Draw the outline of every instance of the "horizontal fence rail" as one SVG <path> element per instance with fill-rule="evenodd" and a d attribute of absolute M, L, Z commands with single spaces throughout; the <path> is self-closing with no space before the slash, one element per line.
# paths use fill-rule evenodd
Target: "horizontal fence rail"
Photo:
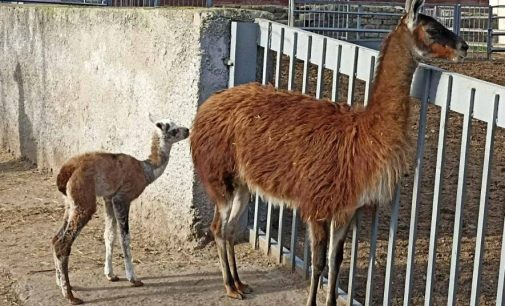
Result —
<path fill-rule="evenodd" d="M 443 180 L 447 118 L 449 111 L 464 115 L 463 138 L 467 140 L 461 144 L 462 156 L 459 179 L 460 188 L 465 185 L 466 154 L 469 140 L 472 134 L 470 127 L 473 119 L 488 123 L 484 159 L 481 201 L 478 218 L 479 222 L 475 251 L 477 255 L 474 263 L 471 305 L 477 305 L 479 295 L 485 232 L 487 198 L 492 159 L 494 131 L 498 128 L 505 128 L 505 102 L 500 103 L 505 95 L 505 87 L 426 65 L 420 65 L 414 76 L 411 88 L 411 95 L 423 102 L 419 122 L 418 160 L 422 160 L 425 134 L 426 105 L 435 105 L 441 109 L 437 162 L 429 247 L 426 287 L 426 305 L 432 305 L 432 296 L 437 254 L 437 227 L 440 211 L 440 197 Z M 238 66 L 256 67 L 256 58 L 241 55 L 240 48 L 246 50 L 255 45 L 264 51 L 258 52 L 261 59 L 259 80 L 264 84 L 271 83 L 280 88 L 279 69 L 281 57 L 288 57 L 287 90 L 295 89 L 294 79 L 295 69 L 301 69 L 301 91 L 307 93 L 307 85 L 310 66 L 317 66 L 317 81 L 315 87 L 315 97 L 320 98 L 323 87 L 324 70 L 330 70 L 333 77 L 331 84 L 331 101 L 344 100 L 351 105 L 355 103 L 355 89 L 357 82 L 364 82 L 365 89 L 364 102 L 366 104 L 378 57 L 378 51 L 259 18 L 255 24 L 235 23 L 231 38 L 248 42 L 241 46 L 235 45 L 230 63 L 234 68 L 231 77 L 243 80 L 229 85 L 233 86 L 257 79 L 256 70 L 246 72 L 247 76 L 242 75 Z M 298 220 L 298 212 L 282 208 L 279 213 L 272 203 L 265 204 L 256 196 L 252 204 L 253 224 L 249 231 L 250 241 L 254 248 L 259 248 L 308 278 L 311 272 L 309 241 L 306 232 L 302 250 L 297 252 L 297 243 L 304 240 L 299 234 L 304 227 Z M 339 299 L 351 305 L 371 304 L 373 291 L 378 285 L 374 284 L 378 217 L 373 213 L 370 234 L 363 237 L 358 235 L 360 216 L 359 210 L 351 227 L 351 249 L 347 290 L 338 289 Z M 391 305 L 391 289 L 393 285 L 395 261 L 399 258 L 395 253 L 398 223 L 398 211 L 400 204 L 400 187 L 397 187 L 392 203 L 387 250 L 384 284 L 381 284 L 383 305 Z M 354 283 L 358 249 L 358 241 L 370 238 L 364 301 L 357 301 Z M 416 170 L 409 242 L 410 246 L 406 268 L 412 275 L 416 263 L 413 259 L 415 251 L 417 220 L 416 202 L 421 188 L 422 162 Z M 453 268 L 455 274 L 459 259 L 459 236 L 458 228 L 461 224 L 457 212 L 455 222 Z M 503 301 L 505 272 L 497 270 L 498 285 L 496 295 L 497 303 Z M 291 229 L 289 243 L 283 243 L 285 233 L 272 234 L 272 224 L 279 224 L 278 230 Z M 404 305 L 410 305 L 411 278 L 407 276 L 404 294 Z M 458 190 L 458 209 L 464 209 L 464 189 Z M 338 76 L 348 76 L 347 92 L 343 92 Z M 458 281 L 457 274 L 451 275 L 450 293 L 456 289 Z M 504 246 L 502 246 L 501 267 L 505 266 Z M 291 215 L 292 224 L 287 224 L 285 217 Z M 266 227 L 260 224 L 266 215 Z"/>

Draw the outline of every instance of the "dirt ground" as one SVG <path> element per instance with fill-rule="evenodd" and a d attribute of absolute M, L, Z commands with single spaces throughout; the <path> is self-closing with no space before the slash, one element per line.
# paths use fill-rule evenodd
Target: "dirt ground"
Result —
<path fill-rule="evenodd" d="M 103 274 L 103 259 L 104 255 L 102 206 L 74 243 L 70 260 L 70 277 L 75 295 L 91 305 L 299 305 L 305 302 L 308 284 L 298 276 L 272 263 L 258 252 L 251 249 L 247 243 L 238 246 L 237 255 L 243 280 L 251 285 L 255 291 L 242 301 L 232 301 L 225 296 L 215 248 L 212 244 L 202 250 L 187 252 L 180 249 L 148 244 L 136 238 L 139 229 L 132 228 L 132 250 L 136 272 L 144 282 L 144 287 L 132 289 L 124 279 L 123 261 L 119 244 L 114 251 L 114 269 L 122 281 L 115 283 L 108 282 Z M 14 159 L 9 153 L 0 152 L 0 305 L 67 305 L 55 283 L 54 268 L 50 246 L 50 240 L 60 224 L 63 214 L 62 199 L 56 188 L 52 174 L 37 171 L 30 163 Z"/>

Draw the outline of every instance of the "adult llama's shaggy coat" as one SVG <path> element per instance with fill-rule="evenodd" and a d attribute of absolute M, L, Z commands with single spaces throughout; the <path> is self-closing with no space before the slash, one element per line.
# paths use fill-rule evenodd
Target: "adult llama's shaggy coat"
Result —
<path fill-rule="evenodd" d="M 344 237 L 353 214 L 361 206 L 391 202 L 394 188 L 406 168 L 407 155 L 411 150 L 407 137 L 409 110 L 409 93 L 413 74 L 418 64 L 416 58 L 421 55 L 444 58 L 456 61 L 466 55 L 467 44 L 432 18 L 418 13 L 423 4 L 422 0 L 407 1 L 406 13 L 384 43 L 369 105 L 352 107 L 319 100 L 305 95 L 279 90 L 253 83 L 235 87 L 211 96 L 200 108 L 195 119 L 190 139 L 193 159 L 198 174 L 210 197 L 217 204 L 212 227 L 219 253 L 226 290 L 229 297 L 240 298 L 251 289 L 239 280 L 234 253 L 234 230 L 238 218 L 245 209 L 251 191 L 268 200 L 298 209 L 304 221 L 308 222 L 311 233 L 313 272 L 308 304 L 315 305 L 318 280 L 326 263 L 327 240 L 330 235 L 329 262 L 329 288 L 326 302 L 332 306 L 336 303 L 335 288 L 336 278 L 343 255 Z"/>

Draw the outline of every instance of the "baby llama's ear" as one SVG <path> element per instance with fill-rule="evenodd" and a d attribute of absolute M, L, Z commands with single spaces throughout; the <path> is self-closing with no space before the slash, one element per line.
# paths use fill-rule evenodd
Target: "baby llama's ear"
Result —
<path fill-rule="evenodd" d="M 163 130 L 163 123 L 159 122 L 157 122 L 155 123 L 157 127 L 161 130 Z"/>
<path fill-rule="evenodd" d="M 150 121 L 154 124 L 156 124 L 158 120 L 157 119 L 156 117 L 149 112 L 148 111 L 148 116 Z"/>
<path fill-rule="evenodd" d="M 422 7 L 424 6 L 424 0 L 406 0 L 405 9 L 407 25 L 410 30 L 414 29 L 417 22 L 417 19 Z"/>

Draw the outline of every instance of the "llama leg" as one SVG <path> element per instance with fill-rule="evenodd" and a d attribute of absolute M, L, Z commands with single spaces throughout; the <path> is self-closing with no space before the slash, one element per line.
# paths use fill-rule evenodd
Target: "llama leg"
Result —
<path fill-rule="evenodd" d="M 238 273 L 236 262 L 235 252 L 234 247 L 236 231 L 236 228 L 241 217 L 246 210 L 249 200 L 250 194 L 247 188 L 242 187 L 237 189 L 235 193 L 230 214 L 226 228 L 226 239 L 228 243 L 227 247 L 229 263 L 234 282 L 235 287 L 241 294 L 247 293 L 251 293 L 252 289 L 246 284 L 241 282 Z"/>
<path fill-rule="evenodd" d="M 312 268 L 311 283 L 309 297 L 307 301 L 307 306 L 313 305 L 317 305 L 316 301 L 317 299 L 317 291 L 320 277 L 325 267 L 326 263 L 327 242 L 328 236 L 327 230 L 325 222 L 319 222 L 309 221 L 309 227 L 311 240 L 312 262 Z"/>
<path fill-rule="evenodd" d="M 53 245 L 55 261 L 57 270 L 61 271 L 62 276 L 60 280 L 62 292 L 65 298 L 67 298 L 72 305 L 80 304 L 84 301 L 74 297 L 71 288 L 68 275 L 68 263 L 71 247 L 73 243 L 83 227 L 84 227 L 91 218 L 94 212 L 94 209 L 88 211 L 80 210 L 74 210 L 70 213 L 68 225 L 66 229 L 60 237 L 55 236 L 53 239 Z"/>
<path fill-rule="evenodd" d="M 328 258 L 328 266 L 329 270 L 328 277 L 328 287 L 326 303 L 327 306 L 332 305 L 336 305 L 336 282 L 338 275 L 340 266 L 342 262 L 343 258 L 344 244 L 346 235 L 349 227 L 349 223 L 339 227 L 338 228 L 335 220 L 332 220 L 330 226 L 330 241 Z"/>
<path fill-rule="evenodd" d="M 143 286 L 142 281 L 138 280 L 134 272 L 134 271 L 130 246 L 130 242 L 129 223 L 128 224 L 130 202 L 122 200 L 119 198 L 113 198 L 113 208 L 116 219 L 120 229 L 121 237 L 121 242 L 124 258 L 125 269 L 126 273 L 126 277 L 134 287 L 138 287 Z"/>
<path fill-rule="evenodd" d="M 64 217 L 64 221 L 62 225 L 53 239 L 53 243 L 56 240 L 61 238 L 66 229 L 68 225 L 68 208 L 65 209 Z M 59 263 L 55 253 L 53 251 L 53 257 L 55 265 L 56 279 L 56 283 L 59 288 L 62 284 L 62 274 L 60 269 L 59 268 Z"/>
<path fill-rule="evenodd" d="M 214 218 L 211 227 L 214 237 L 220 261 L 224 284 L 227 295 L 232 298 L 238 299 L 242 299 L 243 297 L 234 286 L 234 282 L 232 277 L 228 260 L 226 248 L 226 243 L 224 235 L 226 231 L 226 225 L 230 212 L 230 207 L 223 205 L 220 209 L 217 204 L 215 208 Z"/>
<path fill-rule="evenodd" d="M 106 254 L 105 255 L 104 273 L 108 280 L 114 282 L 120 280 L 113 272 L 112 257 L 113 251 L 113 247 L 115 243 L 117 230 L 117 224 L 114 212 L 112 201 L 110 198 L 105 198 L 105 205 L 104 209 L 105 225 L 104 237 Z"/>

